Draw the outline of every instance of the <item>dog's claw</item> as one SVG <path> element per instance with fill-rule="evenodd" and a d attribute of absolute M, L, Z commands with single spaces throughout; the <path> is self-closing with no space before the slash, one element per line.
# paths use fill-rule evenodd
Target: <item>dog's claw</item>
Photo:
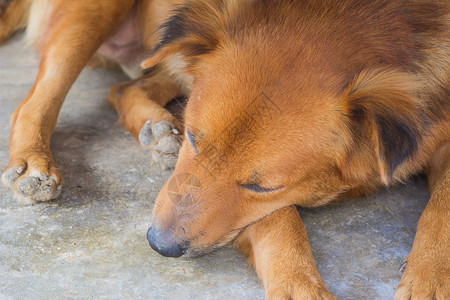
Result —
<path fill-rule="evenodd" d="M 399 272 L 403 274 L 404 273 L 407 266 L 407 261 L 404 261 L 401 265 L 399 269 Z"/>
<path fill-rule="evenodd" d="M 20 175 L 24 172 L 25 168 L 26 167 L 22 165 L 18 167 L 16 171 L 16 173 Z"/>

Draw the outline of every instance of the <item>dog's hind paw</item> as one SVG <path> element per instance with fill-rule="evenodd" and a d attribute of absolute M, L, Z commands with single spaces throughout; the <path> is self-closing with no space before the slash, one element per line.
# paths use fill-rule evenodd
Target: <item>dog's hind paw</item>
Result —
<path fill-rule="evenodd" d="M 161 163 L 164 167 L 169 168 L 175 167 L 178 157 L 178 153 L 181 146 L 182 135 L 180 130 L 175 126 L 163 120 L 152 125 L 152 121 L 147 121 L 141 130 L 138 137 L 140 143 L 143 147 L 150 148 L 152 152 L 152 159 L 157 162 Z"/>
<path fill-rule="evenodd" d="M 5 171 L 2 176 L 2 180 L 5 185 L 14 191 L 16 196 L 21 203 L 26 204 L 32 204 L 38 202 L 51 200 L 56 198 L 61 194 L 62 188 L 62 178 L 59 172 L 53 164 L 46 159 L 34 158 L 33 160 L 30 156 L 27 160 L 23 159 L 16 159 L 14 163 L 10 163 L 10 165 Z"/>

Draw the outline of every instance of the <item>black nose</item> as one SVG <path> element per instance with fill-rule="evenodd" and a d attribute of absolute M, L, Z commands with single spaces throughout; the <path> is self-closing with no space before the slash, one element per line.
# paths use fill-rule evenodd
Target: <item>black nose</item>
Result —
<path fill-rule="evenodd" d="M 165 233 L 157 229 L 152 225 L 147 232 L 147 238 L 150 245 L 154 250 L 163 256 L 168 257 L 179 257 L 186 253 L 187 246 L 187 242 L 177 241 L 171 234 Z"/>

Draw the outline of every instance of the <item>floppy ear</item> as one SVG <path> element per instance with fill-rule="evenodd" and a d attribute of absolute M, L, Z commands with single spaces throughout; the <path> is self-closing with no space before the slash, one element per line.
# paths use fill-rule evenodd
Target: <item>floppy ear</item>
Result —
<path fill-rule="evenodd" d="M 152 67 L 170 55 L 177 54 L 181 55 L 189 60 L 212 51 L 218 47 L 219 35 L 224 31 L 219 24 L 224 21 L 223 12 L 221 14 L 221 0 L 198 0 L 200 1 L 188 2 L 174 11 L 174 14 L 164 23 L 160 27 L 160 41 L 145 59 L 141 62 L 141 67 L 146 68 Z"/>
<path fill-rule="evenodd" d="M 395 170 L 403 162 L 414 155 L 416 151 L 421 138 L 421 125 L 423 117 L 418 93 L 421 89 L 421 82 L 416 75 L 395 70 L 383 70 L 377 69 L 363 72 L 353 80 L 345 93 L 346 113 L 349 117 L 349 127 L 352 137 L 352 142 L 348 148 L 344 162 L 341 166 L 343 177 L 352 180 L 362 180 L 370 178 L 369 173 L 378 172 L 383 183 L 387 185 L 391 180 Z"/>

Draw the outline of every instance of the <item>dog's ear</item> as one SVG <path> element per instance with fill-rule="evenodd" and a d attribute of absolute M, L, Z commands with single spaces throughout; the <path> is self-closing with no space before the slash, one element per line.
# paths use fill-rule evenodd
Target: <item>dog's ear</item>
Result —
<path fill-rule="evenodd" d="M 187 61 L 192 61 L 197 57 L 211 52 L 217 48 L 224 26 L 220 26 L 226 16 L 223 12 L 222 4 L 223 0 L 201 0 L 188 2 L 175 10 L 173 15 L 167 19 L 167 21 L 160 26 L 160 41 L 145 59 L 141 62 L 141 67 L 146 68 L 151 68 L 169 55 L 178 54 L 187 59 Z"/>
<path fill-rule="evenodd" d="M 391 180 L 394 172 L 399 165 L 407 159 L 414 155 L 420 141 L 420 125 L 423 121 L 421 105 L 419 93 L 421 89 L 421 82 L 416 75 L 396 70 L 384 70 L 377 69 L 362 72 L 353 80 L 344 94 L 345 112 L 348 117 L 348 125 L 351 135 L 351 142 L 347 148 L 347 152 L 341 166 L 343 177 L 350 180 L 366 180 L 370 178 L 369 173 L 378 172 L 383 183 L 387 185 Z"/>

